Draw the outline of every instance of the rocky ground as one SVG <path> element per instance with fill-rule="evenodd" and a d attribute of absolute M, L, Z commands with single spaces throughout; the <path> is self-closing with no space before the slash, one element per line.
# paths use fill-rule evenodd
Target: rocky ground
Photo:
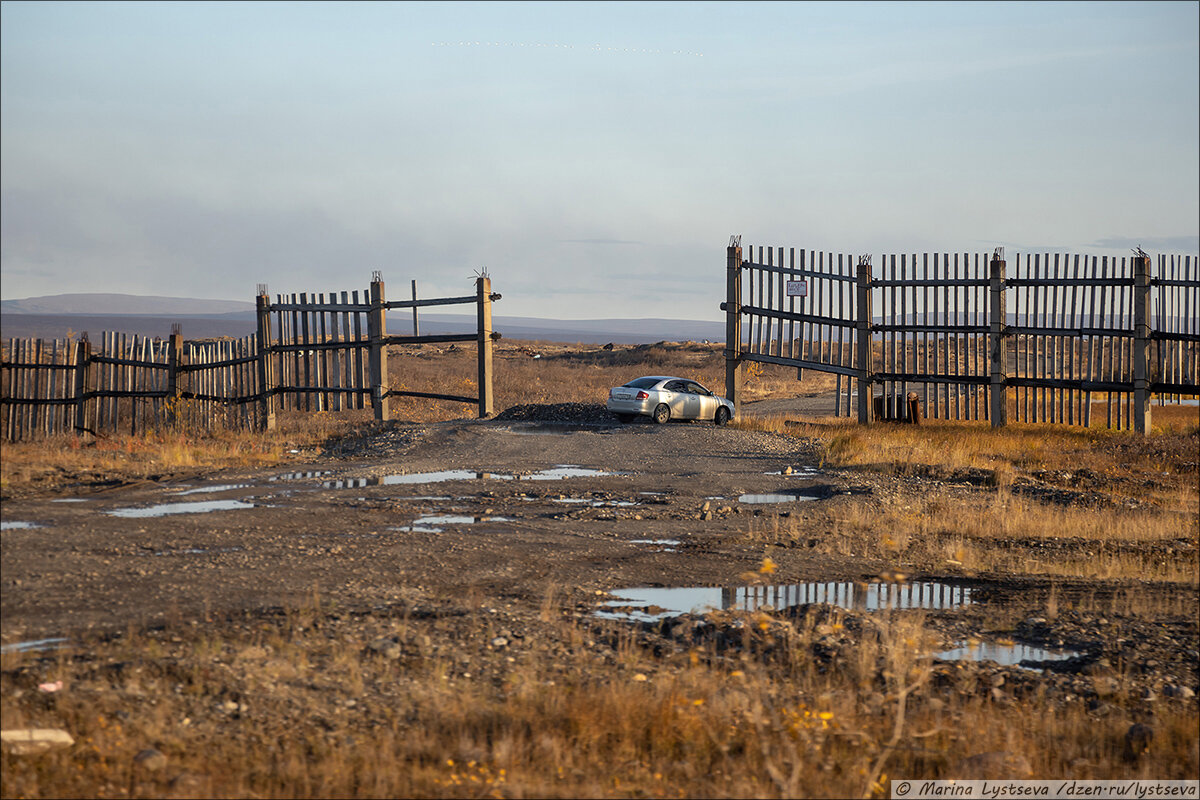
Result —
<path fill-rule="evenodd" d="M 823 547 L 824 530 L 804 528 L 810 508 L 826 512 L 860 502 L 887 504 L 924 487 L 973 493 L 991 491 L 989 474 L 927 470 L 904 476 L 819 468 L 814 444 L 797 438 L 693 423 L 620 425 L 598 404 L 512 407 L 494 419 L 396 427 L 332 441 L 307 464 L 263 473 L 237 471 L 127 484 L 108 480 L 4 502 L 2 636 L 6 646 L 54 637 L 79 642 L 86 636 L 252 613 L 303 603 L 315 593 L 346 610 L 390 609 L 463 596 L 504 610 L 506 641 L 522 641 L 550 593 L 587 620 L 610 599 L 609 592 L 638 587 L 738 587 L 768 556 L 774 564 L 772 587 L 835 583 L 862 587 L 884 580 L 939 581 L 973 590 L 971 604 L 925 612 L 946 653 L 970 641 L 997 647 L 999 661 L 1018 659 L 1003 648 L 1022 645 L 1056 650 L 1053 660 L 985 664 L 948 657 L 941 669 L 951 676 L 990 668 L 1008 677 L 980 682 L 990 691 L 1017 693 L 1032 682 L 1095 700 L 1098 714 L 1116 692 L 1152 708 L 1155 703 L 1193 702 L 1200 678 L 1194 588 L 1136 582 L 1041 579 L 942 572 L 896 576 L 895 564 L 846 549 Z M 1077 476 L 1020 476 L 1011 490 L 1046 501 L 1086 505 L 1113 501 Z M 850 624 L 824 646 L 832 660 L 855 647 Z M 1127 544 L 1128 548 L 1190 553 L 1196 542 Z M 680 643 L 659 621 L 642 622 L 646 635 Z M 755 502 L 772 493 L 794 493 L 792 502 Z M 870 620 L 874 612 L 848 607 L 850 619 Z M 1087 545 L 1066 541 L 1053 544 L 1067 551 Z M 782 525 L 800 535 L 774 536 Z M 1163 611 L 1147 616 L 1147 602 Z"/>

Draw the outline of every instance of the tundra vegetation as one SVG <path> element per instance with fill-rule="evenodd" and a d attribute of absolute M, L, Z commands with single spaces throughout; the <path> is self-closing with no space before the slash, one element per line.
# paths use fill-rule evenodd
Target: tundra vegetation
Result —
<path fill-rule="evenodd" d="M 36 754 L 0 753 L 3 797 L 711 797 L 888 796 L 890 778 L 1198 778 L 1200 763 L 1196 690 L 1200 418 L 1195 406 L 1155 410 L 1151 436 L 1060 426 L 935 422 L 867 426 L 820 415 L 752 413 L 736 427 L 794 439 L 817 466 L 887 487 L 886 503 L 876 493 L 783 516 L 743 516 L 737 534 L 764 553 L 757 570 L 728 580 L 769 583 L 779 548 L 798 547 L 896 564 L 884 580 L 903 581 L 906 573 L 960 579 L 1020 579 L 1029 589 L 1023 602 L 977 606 L 977 627 L 1002 638 L 1052 626 L 1107 642 L 1158 636 L 1155 662 L 1114 656 L 1063 674 L 935 660 L 946 634 L 922 610 L 860 613 L 825 606 L 716 613 L 641 625 L 595 616 L 595 604 L 549 578 L 531 608 L 471 591 L 408 594 L 403 601 L 372 608 L 342 608 L 315 588 L 305 602 L 88 634 L 69 650 L 11 650 L 0 656 L 0 706 L 4 729 L 55 728 L 69 732 L 75 743 Z M 286 414 L 272 433 L 178 430 L 5 444 L 0 466 L 4 498 L 53 493 L 68 482 L 106 477 L 142 478 L 312 462 L 333 442 L 377 430 L 367 412 Z M 720 393 L 724 366 L 719 345 L 670 344 L 612 348 L 503 342 L 497 354 L 496 408 L 532 403 L 601 403 L 609 387 L 642 374 L 688 374 Z M 417 391 L 473 390 L 472 348 L 394 348 L 392 385 Z M 765 367 L 748 375 L 747 400 L 830 394 L 832 377 Z M 408 425 L 470 416 L 472 408 L 438 401 L 401 400 L 395 412 Z M 1176 677 L 1155 683 L 1154 669 L 1175 658 Z"/>

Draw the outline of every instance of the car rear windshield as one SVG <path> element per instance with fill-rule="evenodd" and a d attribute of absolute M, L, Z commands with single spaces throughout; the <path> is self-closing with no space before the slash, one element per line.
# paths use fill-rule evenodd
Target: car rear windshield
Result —
<path fill-rule="evenodd" d="M 648 389 L 653 387 L 659 383 L 661 379 L 652 377 L 643 377 L 631 381 L 625 384 L 626 387 L 641 389 Z"/>

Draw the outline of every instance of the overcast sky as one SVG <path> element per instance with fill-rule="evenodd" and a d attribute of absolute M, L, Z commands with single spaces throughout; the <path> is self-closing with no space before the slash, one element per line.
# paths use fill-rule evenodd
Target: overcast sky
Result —
<path fill-rule="evenodd" d="M 1200 3 L 1174 3 L 414 3 L 98 3 L 3 2 L 0 11 L 2 293 L 5 300 L 74 291 L 252 300 L 257 282 L 275 293 L 363 288 L 380 269 L 394 298 L 416 278 L 424 296 L 468 293 L 476 270 L 487 269 L 503 298 L 497 314 L 559 318 L 643 317 L 720 318 L 727 238 L 742 233 L 744 243 L 863 253 L 953 251 L 1066 252 L 1127 255 L 1130 249 L 1195 254 L 1200 247 Z"/>

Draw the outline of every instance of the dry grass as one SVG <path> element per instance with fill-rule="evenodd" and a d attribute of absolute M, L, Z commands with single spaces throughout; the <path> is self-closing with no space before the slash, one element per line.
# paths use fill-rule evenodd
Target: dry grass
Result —
<path fill-rule="evenodd" d="M 892 491 L 868 502 L 846 502 L 786 519 L 773 518 L 751 527 L 746 535 L 754 541 L 808 542 L 817 529 L 816 547 L 832 553 L 888 560 L 911 569 L 972 574 L 1051 576 L 1112 580 L 1145 579 L 1197 585 L 1200 568 L 1195 544 L 1200 515 L 1196 457 L 1200 436 L 1191 429 L 1142 436 L 1061 426 L 1015 424 L 999 430 L 980 423 L 927 422 L 919 425 L 876 424 L 864 427 L 845 420 L 795 421 L 773 416 L 738 419 L 734 427 L 798 436 L 815 444 L 821 466 L 866 478 L 880 475 Z"/>
<path fill-rule="evenodd" d="M 151 431 L 136 435 L 124 434 L 96 437 L 86 434 L 14 443 L 4 442 L 0 448 L 0 490 L 6 491 L 52 486 L 63 481 L 98 481 L 112 478 L 141 479 L 187 471 L 195 472 L 212 469 L 265 467 L 297 460 L 330 438 L 370 425 L 367 411 L 340 414 L 291 412 L 279 415 L 278 429 L 266 432 L 221 429 L 201 431 L 187 429 Z"/>
<path fill-rule="evenodd" d="M 761 613 L 714 613 L 717 623 L 741 626 L 741 646 L 720 652 L 709 644 L 658 657 L 626 626 L 594 624 L 559 614 L 520 650 L 493 650 L 487 644 L 496 633 L 486 613 L 470 615 L 454 629 L 439 621 L 401 617 L 349 619 L 311 607 L 242 625 L 225 636 L 148 632 L 95 648 L 90 658 L 37 665 L 29 655 L 4 656 L 4 725 L 65 726 L 78 739 L 75 747 L 34 758 L 0 755 L 4 796 L 387 797 L 720 797 L 882 796 L 890 774 L 912 778 L 963 777 L 957 762 L 978 753 L 1004 751 L 1027 759 L 1036 777 L 1114 778 L 1189 778 L 1199 767 L 1193 713 L 1174 705 L 1157 710 L 1153 756 L 1136 765 L 1120 758 L 1129 718 L 1123 710 L 1100 719 L 1089 714 L 1085 703 L 1033 691 L 1018 702 L 996 699 L 968 665 L 935 673 L 929 655 L 937 646 L 920 613 L 880 614 L 871 620 L 851 656 L 836 669 L 814 668 L 812 643 L 843 630 L 839 615 L 793 622 Z M 23 666 L 66 686 L 59 694 L 17 697 L 14 687 Z M 148 746 L 166 754 L 169 766 L 155 773 L 138 766 L 133 756 Z M 403 654 L 393 661 L 364 646 L 376 635 L 391 635 Z M 463 665 L 462 653 L 479 653 L 482 660 Z"/>
<path fill-rule="evenodd" d="M 1113 713 L 1097 718 L 1082 699 L 1039 691 L 1000 699 L 977 684 L 971 664 L 937 674 L 929 662 L 935 643 L 920 614 L 879 615 L 845 662 L 832 669 L 811 657 L 813 641 L 840 632 L 839 618 L 795 622 L 759 613 L 713 615 L 741 638 L 741 648 L 717 651 L 712 644 L 678 650 L 642 640 L 631 628 L 563 614 L 570 593 L 552 585 L 524 622 L 531 627 L 520 647 L 495 648 L 497 625 L 468 592 L 461 616 L 348 616 L 314 601 L 281 615 L 252 618 L 227 627 L 186 626 L 79 644 L 80 658 L 5 654 L 0 705 L 5 727 L 66 727 L 77 746 L 34 758 L 0 755 L 3 797 L 65 796 L 294 797 L 697 797 L 880 796 L 890 776 L 948 778 L 963 757 L 1001 750 L 1028 760 L 1034 777 L 1189 778 L 1200 770 L 1194 706 L 1159 704 L 1153 750 L 1140 764 L 1121 759 L 1123 735 L 1140 712 L 1134 697 L 1112 697 Z M 1195 430 L 1141 437 L 1061 427 L 928 423 L 919 427 L 747 418 L 736 425 L 814 441 L 827 468 L 884 479 L 983 471 L 991 480 L 917 492 L 902 489 L 891 503 L 846 498 L 828 508 L 754 521 L 746 536 L 765 542 L 798 542 L 819 531 L 817 547 L 948 573 L 969 572 L 1162 580 L 1196 586 L 1196 555 L 1167 555 L 1160 545 L 1196 536 Z M 284 415 L 271 434 L 164 434 L 4 446 L 3 486 L 36 484 L 39 474 L 148 475 L 175 469 L 275 464 L 370 422 L 367 413 Z M 717 389 L 724 380 L 720 347 L 657 345 L 612 351 L 505 342 L 497 354 L 497 408 L 531 402 L 602 402 L 608 388 L 643 373 L 686 373 Z M 392 354 L 393 386 L 416 390 L 473 392 L 475 350 Z M 1035 472 L 1060 483 L 1087 470 L 1086 488 L 1117 501 L 1135 496 L 1143 506 L 1082 508 L 1036 500 L 1017 491 Z M 474 416 L 474 409 L 461 404 L 397 401 L 397 417 L 418 421 Z M 768 369 L 748 379 L 750 398 L 797 394 L 794 372 Z M 1176 605 L 1149 610 L 1143 593 L 1108 600 L 1132 613 L 1180 613 Z M 148 746 L 166 753 L 169 767 L 151 772 L 133 758 Z M 395 660 L 371 652 L 368 642 L 393 636 L 402 654 Z M 1039 552 L 1025 545 L 1068 539 L 1071 549 Z M 35 682 L 63 680 L 62 693 L 38 694 Z"/>

